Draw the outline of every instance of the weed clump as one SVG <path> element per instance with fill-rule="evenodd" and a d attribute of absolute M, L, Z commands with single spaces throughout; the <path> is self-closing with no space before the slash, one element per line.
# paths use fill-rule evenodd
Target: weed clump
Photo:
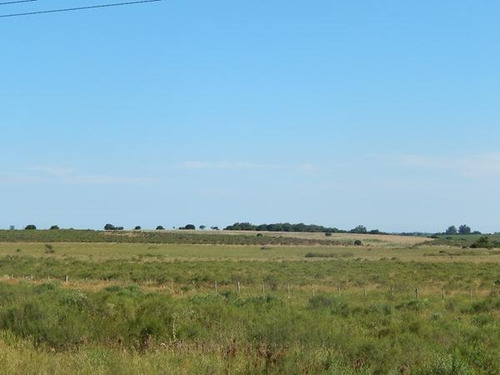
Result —
<path fill-rule="evenodd" d="M 55 253 L 55 252 L 54 248 L 52 244 L 46 244 L 44 245 L 45 249 L 45 251 L 44 249 L 45 254 L 51 254 Z"/>

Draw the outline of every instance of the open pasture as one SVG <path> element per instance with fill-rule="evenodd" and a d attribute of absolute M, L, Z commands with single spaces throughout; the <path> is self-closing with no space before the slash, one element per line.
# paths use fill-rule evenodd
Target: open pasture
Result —
<path fill-rule="evenodd" d="M 97 232 L 83 234 L 65 230 L 58 233 L 15 231 L 2 236 L 9 241 L 0 242 L 0 367 L 8 374 L 122 373 L 219 374 L 485 374 L 500 373 L 497 355 L 500 344 L 500 257 L 498 250 L 466 249 L 417 237 L 335 234 L 326 243 L 320 234 L 289 234 L 267 233 L 258 237 L 253 233 L 183 233 L 179 244 L 171 243 L 171 237 L 154 242 L 124 240 L 126 232 L 116 241 L 100 241 L 103 237 L 117 235 Z"/>

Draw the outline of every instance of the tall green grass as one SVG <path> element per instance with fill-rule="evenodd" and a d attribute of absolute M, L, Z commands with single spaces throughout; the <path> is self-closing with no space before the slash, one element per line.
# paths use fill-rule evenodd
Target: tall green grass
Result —
<path fill-rule="evenodd" d="M 343 288 L 370 286 L 387 290 L 392 287 L 396 290 L 411 290 L 415 288 L 434 288 L 450 290 L 482 290 L 489 291 L 500 286 L 500 276 L 498 272 L 498 262 L 478 263 L 456 262 L 452 263 L 402 262 L 395 260 L 365 261 L 357 259 L 332 259 L 321 261 L 296 260 L 288 261 L 209 260 L 205 261 L 165 261 L 161 258 L 135 257 L 127 259 L 110 259 L 102 261 L 85 260 L 68 257 L 57 257 L 48 256 L 41 258 L 19 255 L 0 257 L 0 275 L 5 277 L 26 278 L 37 280 L 57 279 L 62 281 L 68 274 L 70 281 L 89 281 L 96 280 L 115 281 L 139 283 L 150 283 L 160 286 L 169 286 L 171 282 L 188 285 L 194 283 L 200 287 L 212 288 L 215 281 L 222 285 L 234 285 L 238 282 L 248 285 L 260 285 L 264 282 L 269 285 L 281 285 L 289 283 L 295 286 L 303 286 L 316 285 L 320 287 L 336 287 L 339 283 Z"/>
<path fill-rule="evenodd" d="M 421 299 L 396 299 L 379 296 L 359 300 L 325 292 L 298 302 L 272 295 L 240 297 L 234 292 L 198 294 L 188 298 L 175 298 L 166 293 L 144 291 L 136 286 L 122 287 L 115 286 L 96 292 L 63 289 L 59 284 L 50 283 L 34 286 L 27 283 L 12 285 L 0 284 L 0 329 L 3 334 L 0 361 L 23 352 L 33 353 L 16 369 L 10 364 L 3 364 L 19 373 L 40 361 L 48 373 L 59 360 L 63 369 L 77 365 L 80 372 L 97 370 L 109 373 L 120 371 L 124 362 L 137 370 L 136 363 L 146 363 L 151 372 L 161 372 L 152 361 L 156 358 L 174 373 L 193 371 L 200 373 L 309 373 L 331 374 L 342 373 L 394 374 L 411 369 L 412 373 L 433 374 L 492 374 L 500 372 L 497 349 L 500 345 L 499 324 L 500 298 L 495 295 L 470 300 L 462 297 L 448 298 L 445 304 L 440 298 Z"/>

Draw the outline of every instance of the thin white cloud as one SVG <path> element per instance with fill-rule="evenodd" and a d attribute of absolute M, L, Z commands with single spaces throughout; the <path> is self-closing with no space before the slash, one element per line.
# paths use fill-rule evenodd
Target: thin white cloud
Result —
<path fill-rule="evenodd" d="M 321 173 L 321 169 L 316 165 L 311 163 L 305 163 L 297 166 L 296 169 L 300 172 L 307 174 L 311 174 L 312 175 L 316 174 Z"/>
<path fill-rule="evenodd" d="M 65 179 L 65 182 L 72 184 L 95 185 L 110 185 L 112 184 L 123 185 L 146 184 L 154 181 L 152 179 L 142 178 L 129 177 L 109 175 L 87 175 L 83 174 L 81 175 L 77 175 L 71 176 Z"/>
<path fill-rule="evenodd" d="M 468 179 L 488 180 L 500 178 L 500 153 L 488 153 L 456 157 L 437 157 L 422 155 L 403 155 L 387 157 L 375 156 L 368 156 L 351 160 L 338 160 L 333 163 L 319 164 L 306 162 L 299 164 L 269 164 L 245 162 L 213 161 L 185 161 L 175 165 L 173 169 L 184 170 L 228 170 L 235 171 L 258 170 L 279 170 L 285 172 L 290 172 L 313 177 L 334 178 L 351 175 L 347 172 L 357 168 L 383 168 L 388 175 L 395 174 L 395 178 L 399 174 L 392 168 L 403 167 L 409 170 L 422 171 L 443 171 Z"/>
<path fill-rule="evenodd" d="M 121 185 L 142 184 L 152 182 L 152 179 L 119 176 L 104 174 L 87 174 L 79 172 L 73 168 L 54 166 L 39 166 L 27 168 L 14 172 L 8 172 L 0 173 L 0 183 L 7 184 L 30 185 L 48 183 L 79 184 L 77 185 L 105 185 L 116 184 Z"/>
<path fill-rule="evenodd" d="M 48 166 L 37 166 L 39 167 L 34 167 L 26 168 L 27 171 L 30 171 L 43 173 L 57 177 L 63 178 L 68 176 L 74 173 L 75 172 L 73 168 L 66 167 Z"/>
<path fill-rule="evenodd" d="M 500 153 L 488 153 L 457 157 L 432 157 L 420 155 L 405 155 L 387 160 L 391 165 L 399 165 L 417 169 L 428 169 L 449 171 L 467 178 L 479 178 L 500 177 Z"/>
<path fill-rule="evenodd" d="M 5 173 L 0 173 L 0 183 L 5 185 L 9 184 L 22 185 L 27 185 L 36 184 L 41 182 L 40 178 L 35 176 L 21 173 L 3 172 Z"/>
<path fill-rule="evenodd" d="M 242 162 L 236 162 L 222 161 L 218 162 L 204 161 L 184 161 L 175 165 L 175 169 L 188 170 L 247 170 L 270 169 L 282 169 L 285 167 L 277 164 L 265 164 Z"/>
<path fill-rule="evenodd" d="M 338 174 L 334 172 L 338 167 L 337 163 L 334 165 L 323 165 L 307 162 L 296 164 L 259 163 L 245 162 L 213 161 L 184 161 L 175 165 L 173 168 L 179 170 L 202 170 L 213 171 L 217 170 L 238 171 L 261 170 L 272 170 L 298 174 L 300 175 L 318 177 L 331 177 Z"/>

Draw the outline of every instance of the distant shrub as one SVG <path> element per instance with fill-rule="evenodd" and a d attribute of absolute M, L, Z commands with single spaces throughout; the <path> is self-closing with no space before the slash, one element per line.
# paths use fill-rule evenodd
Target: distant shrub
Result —
<path fill-rule="evenodd" d="M 313 252 L 309 252 L 304 256 L 307 258 L 345 258 L 352 257 L 354 254 L 352 252 L 332 253 L 325 253 Z"/>
<path fill-rule="evenodd" d="M 355 240 L 354 243 L 355 246 L 362 246 L 363 244 L 364 243 L 360 240 Z"/>
<path fill-rule="evenodd" d="M 428 303 L 427 301 L 418 300 L 414 299 L 415 300 L 411 300 L 405 301 L 401 303 L 396 306 L 396 309 L 400 310 L 415 311 L 422 311 L 427 307 Z"/>
<path fill-rule="evenodd" d="M 332 236 L 332 232 L 328 231 L 326 233 L 325 231 L 325 236 L 329 237 Z"/>
<path fill-rule="evenodd" d="M 104 230 L 109 231 L 113 231 L 122 230 L 125 228 L 121 226 L 117 227 L 119 226 L 116 226 L 112 225 L 114 224 L 109 224 L 109 223 L 104 226 Z"/>
<path fill-rule="evenodd" d="M 160 225 L 156 227 L 156 230 L 164 230 L 166 229 L 162 226 Z"/>
<path fill-rule="evenodd" d="M 60 229 L 58 225 L 52 225 L 50 228 L 50 230 L 59 230 Z"/>
<path fill-rule="evenodd" d="M 327 308 L 330 310 L 331 314 L 336 315 L 347 316 L 351 313 L 351 309 L 350 309 L 348 304 L 344 300 L 337 296 L 325 295 L 319 295 L 310 298 L 309 303 L 310 307 L 317 309 L 322 308 Z"/>
<path fill-rule="evenodd" d="M 471 307 L 470 308 L 470 312 L 475 314 L 480 313 L 485 313 L 500 309 L 500 302 L 498 299 L 492 298 L 489 298 L 473 303 Z"/>
<path fill-rule="evenodd" d="M 113 286 L 106 287 L 105 290 L 106 292 L 111 293 L 116 293 L 121 291 L 121 287 L 117 285 L 111 285 Z"/>
<path fill-rule="evenodd" d="M 431 315 L 431 320 L 441 320 L 443 318 L 441 313 L 439 312 L 433 312 Z"/>
<path fill-rule="evenodd" d="M 422 368 L 418 368 L 415 374 L 420 375 L 443 375 L 447 374 L 460 375 L 469 375 L 474 373 L 466 362 L 459 357 L 455 355 L 451 355 L 447 357 L 442 357 L 437 361 L 428 366 Z"/>
<path fill-rule="evenodd" d="M 484 236 L 483 236 L 469 246 L 472 248 L 484 248 L 489 249 L 493 247 L 493 246 L 489 241 L 488 237 Z"/>
<path fill-rule="evenodd" d="M 134 230 L 141 230 L 142 229 L 141 226 L 136 226 L 135 225 Z"/>
<path fill-rule="evenodd" d="M 25 230 L 36 230 L 37 228 L 35 225 L 31 224 L 29 226 L 28 224 L 25 228 Z"/>

